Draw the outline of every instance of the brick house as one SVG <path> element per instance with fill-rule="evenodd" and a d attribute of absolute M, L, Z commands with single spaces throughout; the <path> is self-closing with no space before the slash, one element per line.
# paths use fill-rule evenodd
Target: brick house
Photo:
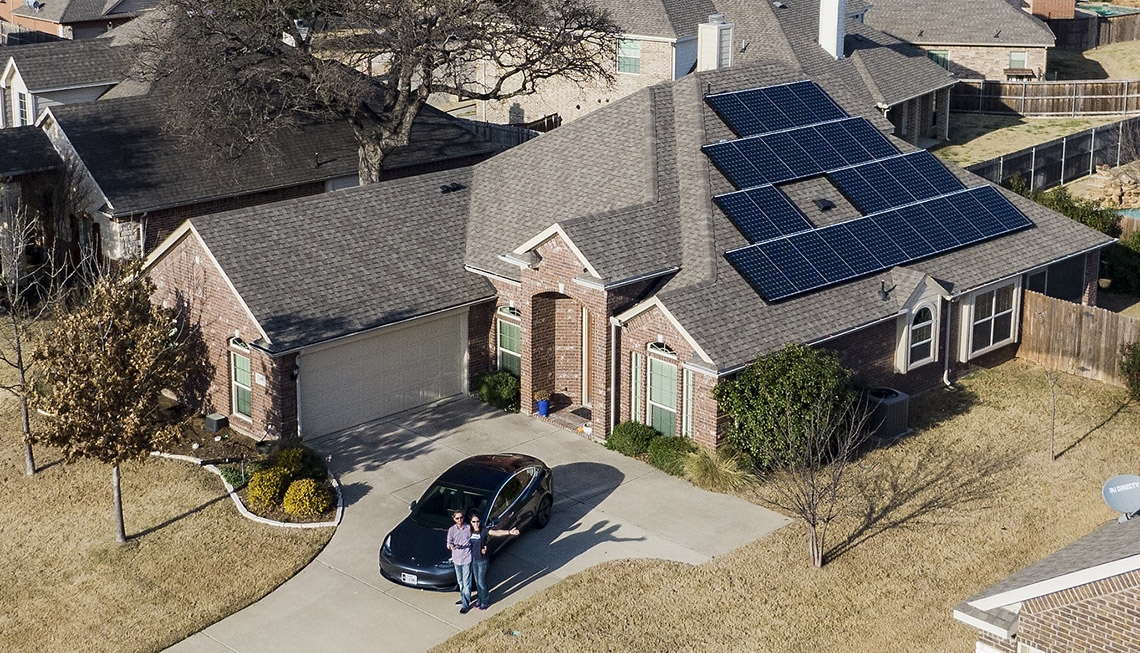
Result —
<path fill-rule="evenodd" d="M 960 78 L 1008 81 L 1043 79 L 1046 69 L 1047 50 L 1055 44 L 1055 37 L 1047 25 L 1037 17 L 1005 0 L 876 0 L 866 14 L 867 24 L 896 38 L 919 47 L 933 60 Z"/>
<path fill-rule="evenodd" d="M 67 39 L 81 40 L 94 38 L 138 17 L 157 6 L 156 0 L 34 0 L 0 0 L 0 44 L 6 43 L 11 45 L 48 40 Z"/>
<path fill-rule="evenodd" d="M 613 60 L 615 82 L 611 88 L 554 80 L 541 84 L 535 94 L 500 102 L 479 102 L 476 117 L 490 122 L 525 123 L 556 113 L 568 123 L 641 89 L 680 78 L 691 73 L 734 66 L 760 60 L 780 61 L 813 77 L 839 74 L 846 77 L 866 110 L 875 109 L 892 119 L 897 135 L 913 143 L 943 140 L 947 132 L 949 89 L 956 80 L 924 57 L 921 51 L 862 23 L 867 6 L 830 0 L 789 0 L 777 3 L 736 0 L 704 0 L 700 2 L 639 0 L 632 2 L 609 0 L 601 3 L 624 31 Z"/>
<path fill-rule="evenodd" d="M 1140 599 L 1140 520 L 1133 519 L 1122 522 L 1112 521 L 1066 547 L 982 591 L 954 608 L 954 619 L 979 630 L 975 653 L 1042 653 L 1052 651 L 1098 651 L 1108 653 L 1127 653 L 1140 649 L 1140 615 L 1136 612 Z"/>
<path fill-rule="evenodd" d="M 127 46 L 116 46 L 111 39 L 95 39 L 84 41 L 66 41 L 29 45 L 3 49 L 5 54 L 9 53 L 0 72 L 0 128 L 33 124 L 42 109 L 52 106 L 94 101 L 105 95 L 126 78 L 128 65 L 133 56 L 134 49 Z"/>
<path fill-rule="evenodd" d="M 467 389 L 435 382 L 501 368 L 520 376 L 523 412 L 534 412 L 533 391 L 551 390 L 556 420 L 603 438 L 621 420 L 645 421 L 662 431 L 715 446 L 723 435 L 723 419 L 710 390 L 763 353 L 795 340 L 835 350 L 863 384 L 919 391 L 952 379 L 973 366 L 1013 354 L 1017 344 L 1021 293 L 1027 288 L 1092 303 L 1100 250 L 1112 239 L 958 169 L 951 170 L 890 134 L 894 125 L 864 103 L 863 85 L 854 70 L 842 66 L 808 84 L 802 71 L 777 62 L 759 62 L 691 75 L 631 94 L 618 102 L 453 175 L 382 183 L 375 187 L 192 219 L 152 255 L 150 267 L 164 297 L 193 297 L 192 283 L 170 271 L 174 260 L 211 261 L 231 282 L 225 303 L 245 303 L 265 332 L 240 336 L 251 351 L 277 353 L 278 331 L 305 333 L 310 327 L 338 344 L 339 353 L 282 363 L 294 377 L 249 385 L 246 367 L 221 368 L 213 405 L 227 407 L 230 385 L 252 389 L 255 404 L 301 407 L 280 409 L 278 432 L 297 424 L 304 438 L 375 419 L 389 411 Z M 783 298 L 771 298 L 731 258 L 763 245 L 722 208 L 728 196 L 761 188 L 782 202 L 784 215 L 798 215 L 810 239 L 830 228 L 854 229 L 876 216 L 839 181 L 845 164 L 760 184 L 739 181 L 750 168 L 711 162 L 712 152 L 738 147 L 737 136 L 712 105 L 714 95 L 750 89 L 789 93 L 790 84 L 818 91 L 834 117 L 827 127 L 804 126 L 750 137 L 779 156 L 804 158 L 792 138 L 819 136 L 827 146 L 860 148 L 851 156 L 871 156 L 861 143 L 877 142 L 885 159 L 922 158 L 960 193 L 989 197 L 1029 228 L 940 250 L 921 249 L 926 237 L 911 233 L 917 257 L 895 265 L 876 264 L 851 280 L 826 283 Z M 379 233 L 341 240 L 327 252 L 298 248 L 290 224 L 338 222 L 360 202 L 379 207 L 389 193 L 406 203 L 376 211 Z M 205 232 L 252 221 L 283 224 L 257 234 L 265 255 L 246 255 L 246 244 L 225 243 Z M 302 271 L 318 266 L 296 279 L 262 264 L 270 252 L 288 252 Z M 405 372 L 404 351 L 429 351 L 430 375 Z M 319 264 L 351 256 L 359 268 L 333 278 L 320 277 Z M 395 311 L 386 296 L 419 297 L 420 285 L 435 302 Z M 230 256 L 197 254 L 186 230 L 197 230 L 207 247 L 241 251 Z M 801 261 L 803 268 L 825 265 L 836 253 L 825 246 Z M 860 137 L 821 136 L 840 122 L 861 130 Z M 433 284 L 443 269 L 449 284 L 464 290 L 449 299 Z M 366 297 L 383 307 L 369 318 L 357 317 Z M 246 298 L 246 288 L 274 288 L 269 300 Z M 229 327 L 209 344 L 229 352 Z M 457 286 L 457 269 L 483 286 Z M 411 234 L 401 227 L 434 216 Z M 458 252 L 449 243 L 459 231 L 465 234 Z M 439 214 L 457 212 L 440 231 Z M 321 406 L 339 406 L 335 420 Z"/>
<path fill-rule="evenodd" d="M 154 248 L 186 218 L 202 214 L 326 192 L 357 185 L 357 143 L 351 127 L 344 121 L 305 124 L 295 129 L 274 134 L 267 142 L 230 157 L 214 143 L 190 143 L 168 129 L 160 96 L 149 94 L 45 108 L 37 122 L 66 160 L 75 161 L 83 187 L 82 206 L 71 219 L 76 246 L 114 261 L 140 257 Z M 415 121 L 408 145 L 390 154 L 384 161 L 382 175 L 391 178 L 468 165 L 498 152 L 499 147 L 464 129 L 457 120 L 427 106 Z"/>

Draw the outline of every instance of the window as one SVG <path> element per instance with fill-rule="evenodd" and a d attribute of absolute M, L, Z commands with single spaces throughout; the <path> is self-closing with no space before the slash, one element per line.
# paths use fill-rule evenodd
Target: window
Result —
<path fill-rule="evenodd" d="M 641 42 L 637 40 L 623 39 L 618 42 L 617 57 L 617 71 L 621 73 L 640 74 Z"/>
<path fill-rule="evenodd" d="M 249 419 L 252 417 L 251 394 L 251 368 L 249 356 L 236 352 L 231 352 L 232 398 L 232 411 L 235 415 Z M 231 342 L 231 346 L 248 351 L 248 347 L 239 339 L 235 338 Z"/>
<path fill-rule="evenodd" d="M 690 370 L 684 370 L 683 374 L 682 407 L 683 411 L 682 416 L 682 436 L 692 438 L 693 434 L 692 422 L 693 416 L 693 372 Z"/>
<path fill-rule="evenodd" d="M 666 436 L 676 435 L 677 365 L 655 358 L 649 358 L 648 409 L 649 425 Z"/>
<path fill-rule="evenodd" d="M 643 421 L 641 403 L 641 395 L 642 373 L 643 355 L 634 351 L 631 356 L 630 411 L 630 419 L 639 422 Z"/>
<path fill-rule="evenodd" d="M 949 66 L 949 52 L 946 50 L 931 50 L 927 52 L 927 57 L 944 68 L 948 70 Z"/>
<path fill-rule="evenodd" d="M 519 324 L 508 321 L 502 318 L 517 319 L 522 315 L 519 310 L 511 307 L 503 307 L 498 310 L 500 317 L 497 321 L 498 328 L 497 364 L 499 369 L 506 370 L 517 376 L 521 375 L 521 328 Z"/>
<path fill-rule="evenodd" d="M 1009 69 L 1023 69 L 1027 68 L 1027 55 L 1025 51 L 1011 51 L 1009 57 Z"/>
<path fill-rule="evenodd" d="M 516 474 L 501 488 L 492 505 L 490 513 L 491 518 L 499 518 L 509 508 L 522 493 L 526 486 L 523 478 L 520 474 Z"/>
<path fill-rule="evenodd" d="M 937 315 L 936 309 L 927 305 L 918 308 L 912 315 L 909 332 L 907 371 L 934 361 L 936 356 L 936 330 L 935 326 Z"/>
<path fill-rule="evenodd" d="M 28 98 L 25 93 L 18 93 L 18 110 L 19 108 L 18 124 L 22 126 L 31 124 L 29 113 Z"/>
<path fill-rule="evenodd" d="M 1014 281 L 993 289 L 978 293 L 974 297 L 970 333 L 970 346 L 968 350 L 972 356 L 980 354 L 1012 342 L 1014 338 L 1014 314 L 1016 306 L 1016 292 L 1018 284 Z"/>

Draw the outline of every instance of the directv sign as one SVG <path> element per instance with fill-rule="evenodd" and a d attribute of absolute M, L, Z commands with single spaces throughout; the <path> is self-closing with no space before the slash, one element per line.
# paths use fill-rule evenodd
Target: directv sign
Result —
<path fill-rule="evenodd" d="M 1115 476 L 1104 483 L 1102 491 L 1103 498 L 1108 506 L 1114 510 L 1123 513 L 1126 518 L 1140 512 L 1140 476 L 1129 474 Z"/>

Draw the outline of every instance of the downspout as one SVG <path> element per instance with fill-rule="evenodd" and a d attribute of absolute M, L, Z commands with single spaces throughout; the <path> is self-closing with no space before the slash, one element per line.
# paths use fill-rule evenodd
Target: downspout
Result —
<path fill-rule="evenodd" d="M 942 380 L 945 386 L 950 389 L 954 388 L 953 384 L 950 379 L 950 343 L 953 338 L 953 332 L 952 323 L 954 302 L 952 298 L 948 298 L 948 305 L 946 321 L 947 326 L 946 329 L 944 347 L 944 372 Z"/>
<path fill-rule="evenodd" d="M 295 387 L 295 409 L 297 424 L 297 430 L 298 438 L 303 439 L 301 396 L 301 383 L 300 364 L 303 352 L 298 352 L 294 363 L 294 367 L 291 372 Z"/>
<path fill-rule="evenodd" d="M 607 436 L 612 433 L 615 427 L 616 423 L 618 405 L 617 394 L 617 378 L 620 372 L 620 351 L 617 338 L 618 334 L 619 323 L 616 317 L 611 317 L 611 367 L 610 390 L 610 406 L 609 423 Z"/>

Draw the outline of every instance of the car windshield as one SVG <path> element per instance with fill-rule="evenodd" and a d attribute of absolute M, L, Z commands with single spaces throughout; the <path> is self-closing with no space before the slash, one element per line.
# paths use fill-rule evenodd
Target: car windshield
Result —
<path fill-rule="evenodd" d="M 452 523 L 451 516 L 455 510 L 462 510 L 466 516 L 474 512 L 483 516 L 490 500 L 487 492 L 462 486 L 453 486 L 437 483 L 428 489 L 416 505 L 411 514 L 412 520 L 421 525 L 431 528 L 448 528 Z"/>

